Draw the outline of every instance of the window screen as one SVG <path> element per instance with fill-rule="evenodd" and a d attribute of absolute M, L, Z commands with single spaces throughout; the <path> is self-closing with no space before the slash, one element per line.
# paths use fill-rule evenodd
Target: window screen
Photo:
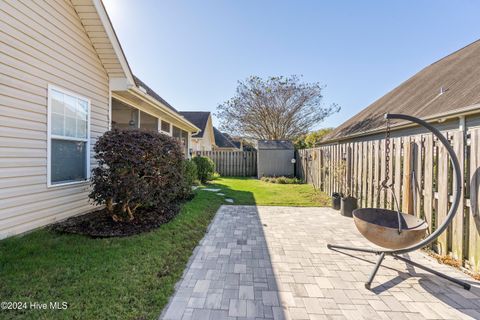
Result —
<path fill-rule="evenodd" d="M 169 134 L 170 130 L 170 123 L 167 122 L 162 120 L 161 123 L 161 130 L 165 132 L 168 132 Z"/>
<path fill-rule="evenodd" d="M 140 113 L 140 128 L 143 129 L 149 130 L 158 131 L 158 119 L 142 111 Z"/>

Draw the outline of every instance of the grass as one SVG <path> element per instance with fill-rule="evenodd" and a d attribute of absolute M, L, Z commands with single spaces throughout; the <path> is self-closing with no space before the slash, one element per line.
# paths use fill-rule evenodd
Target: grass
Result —
<path fill-rule="evenodd" d="M 255 179 L 235 178 L 220 178 L 213 181 L 214 185 L 222 189 L 227 196 L 235 200 L 235 204 L 249 205 L 254 204 L 258 205 L 281 206 L 328 206 L 330 200 L 324 193 L 316 192 L 310 185 L 304 184 L 274 184 Z M 240 194 L 238 191 L 242 191 Z"/>
<path fill-rule="evenodd" d="M 0 319 L 156 319 L 167 302 L 174 289 L 174 285 L 178 281 L 193 250 L 203 236 L 212 218 L 221 204 L 226 204 L 223 197 L 211 192 L 199 190 L 193 200 L 183 205 L 180 213 L 174 220 L 151 232 L 126 238 L 96 239 L 75 235 L 61 235 L 42 229 L 20 237 L 14 237 L 0 241 L 0 301 L 18 301 L 32 303 L 67 302 L 68 306 L 67 310 L 0 310 Z M 217 187 L 237 204 L 279 205 L 288 206 L 313 206 L 324 205 L 326 198 L 313 191 L 312 187 L 307 185 L 275 185 L 252 179 L 230 178 L 219 178 L 210 187 Z"/>

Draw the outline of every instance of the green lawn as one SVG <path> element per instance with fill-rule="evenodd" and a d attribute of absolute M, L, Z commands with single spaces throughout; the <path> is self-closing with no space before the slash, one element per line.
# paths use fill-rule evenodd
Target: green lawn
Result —
<path fill-rule="evenodd" d="M 221 204 L 226 204 L 223 197 L 211 192 L 197 190 L 195 199 L 183 205 L 181 212 L 174 220 L 151 232 L 126 238 L 96 239 L 75 235 L 61 235 L 42 229 L 20 237 L 9 238 L 0 242 L 0 301 L 13 301 L 47 303 L 55 301 L 68 303 L 68 309 L 55 311 L 33 310 L 14 311 L 8 310 L 0 310 L 0 319 L 156 319 L 167 302 L 174 289 L 174 285 L 179 279 L 194 248 L 203 236 L 210 221 Z M 309 185 L 274 185 L 251 179 L 229 178 L 216 179 L 210 187 L 218 187 L 238 204 L 305 206 L 325 205 L 326 196 L 318 195 Z"/>
<path fill-rule="evenodd" d="M 227 196 L 235 200 L 235 204 L 249 205 L 251 204 L 277 206 L 328 206 L 329 200 L 325 194 L 317 192 L 310 185 L 304 184 L 292 184 L 288 185 L 268 183 L 256 179 L 234 178 L 222 178 L 212 181 L 214 185 L 220 187 Z"/>

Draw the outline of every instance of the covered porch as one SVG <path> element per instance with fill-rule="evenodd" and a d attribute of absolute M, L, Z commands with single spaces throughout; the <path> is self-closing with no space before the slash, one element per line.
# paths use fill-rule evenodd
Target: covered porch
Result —
<path fill-rule="evenodd" d="M 136 128 L 146 130 L 153 130 L 173 137 L 179 141 L 186 156 L 191 155 L 191 136 L 200 130 L 187 121 L 175 111 L 171 110 L 167 107 L 159 107 L 149 100 L 146 94 L 144 98 L 128 91 L 112 93 L 111 104 L 111 128 Z"/>

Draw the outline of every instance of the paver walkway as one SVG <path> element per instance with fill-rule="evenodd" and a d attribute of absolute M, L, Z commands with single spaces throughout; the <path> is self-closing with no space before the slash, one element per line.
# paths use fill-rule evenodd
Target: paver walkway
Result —
<path fill-rule="evenodd" d="M 480 290 L 477 282 L 470 280 L 474 286 L 470 292 L 442 279 L 388 257 L 379 271 L 370 291 L 364 289 L 364 283 L 370 273 L 376 257 L 370 254 L 358 254 L 354 257 L 328 250 L 325 246 L 328 242 L 349 245 L 370 246 L 355 229 L 352 219 L 340 216 L 337 211 L 325 208 L 263 207 L 245 206 L 222 206 L 214 219 L 208 233 L 197 248 L 172 299 L 161 315 L 161 319 L 262 319 L 266 318 L 287 319 L 480 319 Z M 419 252 L 408 254 L 410 258 L 453 276 L 465 279 L 470 279 L 459 271 L 439 263 Z"/>

